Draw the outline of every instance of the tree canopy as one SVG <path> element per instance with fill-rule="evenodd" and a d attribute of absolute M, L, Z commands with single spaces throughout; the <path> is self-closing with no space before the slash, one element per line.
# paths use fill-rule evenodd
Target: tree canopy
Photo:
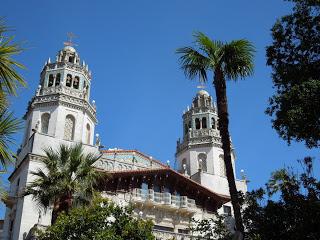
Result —
<path fill-rule="evenodd" d="M 272 118 L 272 122 L 273 126 L 281 137 L 290 143 L 291 140 L 304 141 L 308 147 L 318 147 L 320 143 L 320 1 L 316 0 L 291 0 L 294 4 L 293 12 L 283 17 L 276 22 L 272 29 L 273 44 L 267 47 L 267 65 L 272 66 L 272 75 L 274 87 L 276 91 L 269 101 L 269 106 L 266 111 Z"/>
<path fill-rule="evenodd" d="M 71 209 L 68 215 L 63 212 L 58 218 L 56 222 L 45 231 L 39 233 L 39 240 L 59 240 L 63 239 L 74 240 L 153 240 L 155 239 L 152 233 L 153 225 L 151 221 L 147 221 L 133 217 L 132 207 L 122 207 L 111 202 L 105 199 L 95 199 L 91 204 L 85 207 Z"/>

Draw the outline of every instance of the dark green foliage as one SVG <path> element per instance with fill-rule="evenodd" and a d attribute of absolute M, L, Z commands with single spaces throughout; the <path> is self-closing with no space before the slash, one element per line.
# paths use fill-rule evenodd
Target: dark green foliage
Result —
<path fill-rule="evenodd" d="M 267 47 L 267 65 L 272 67 L 272 75 L 274 87 L 277 91 L 270 99 L 266 113 L 273 117 L 272 122 L 274 127 L 281 137 L 290 143 L 292 139 L 299 141 L 304 141 L 309 148 L 319 146 L 320 136 L 320 50 L 320 0 L 295 0 L 293 11 L 290 15 L 285 16 L 276 22 L 272 29 L 272 35 L 273 41 L 272 45 Z"/>
<path fill-rule="evenodd" d="M 248 193 L 246 197 L 246 208 L 244 208 L 243 217 L 246 228 L 246 239 L 251 240 L 306 240 L 316 240 L 320 239 L 320 183 L 317 179 L 313 177 L 312 170 L 312 158 L 306 157 L 303 162 L 304 172 L 300 174 L 296 174 L 290 169 L 282 169 L 274 172 L 265 189 L 261 189 Z M 279 197 L 279 200 L 272 200 L 265 195 Z"/>
<path fill-rule="evenodd" d="M 151 240 L 155 239 L 152 233 L 153 225 L 151 221 L 146 221 L 134 218 L 132 215 L 132 209 L 127 207 L 121 207 L 110 202 L 104 199 L 95 199 L 91 205 L 85 207 L 72 209 L 68 215 L 62 213 L 58 218 L 54 225 L 50 226 L 45 232 L 39 232 L 39 240 L 66 240 L 64 239 L 73 240 Z"/>
<path fill-rule="evenodd" d="M 231 240 L 233 236 L 229 230 L 228 231 L 227 222 L 227 218 L 223 216 L 216 214 L 214 218 L 206 219 L 199 221 L 193 219 L 192 223 L 194 227 L 190 229 L 195 233 L 193 234 L 203 237 L 203 239 L 214 240 Z"/>

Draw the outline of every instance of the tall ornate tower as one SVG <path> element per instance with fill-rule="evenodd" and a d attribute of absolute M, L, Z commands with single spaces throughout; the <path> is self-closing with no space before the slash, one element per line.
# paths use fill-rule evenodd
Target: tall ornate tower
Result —
<path fill-rule="evenodd" d="M 179 171 L 194 180 L 218 193 L 225 195 L 229 195 L 228 183 L 226 177 L 225 166 L 223 156 L 223 152 L 220 134 L 218 124 L 219 123 L 218 119 L 216 106 L 208 92 L 204 90 L 200 90 L 193 100 L 191 108 L 188 107 L 187 111 L 183 115 L 183 139 L 177 141 L 177 146 L 176 155 Z M 237 180 L 236 182 L 238 190 L 247 191 L 246 181 L 244 180 Z M 232 149 L 232 161 L 233 167 L 235 170 L 235 155 L 233 147 Z M 225 209 L 226 212 L 230 210 L 228 205 Z"/>
<path fill-rule="evenodd" d="M 24 118 L 26 122 L 25 135 L 21 146 L 17 154 L 17 158 L 14 171 L 9 178 L 10 184 L 10 196 L 6 204 L 7 208 L 6 211 L 4 227 L 4 239 L 9 240 L 25 239 L 32 227 L 36 224 L 49 225 L 51 218 L 51 212 L 43 213 L 36 205 L 31 196 L 23 197 L 22 193 L 25 186 L 34 179 L 30 172 L 42 167 L 38 160 L 43 156 L 43 148 L 50 147 L 56 148 L 61 144 L 72 144 L 76 142 L 81 142 L 85 145 L 85 150 L 98 153 L 98 149 L 93 143 L 94 130 L 96 123 L 96 109 L 94 101 L 90 104 L 91 73 L 84 61 L 81 65 L 79 55 L 75 49 L 71 46 L 66 46 L 58 52 L 55 62 L 51 63 L 50 58 L 45 64 L 40 76 L 40 84 L 35 95 L 30 101 Z"/>

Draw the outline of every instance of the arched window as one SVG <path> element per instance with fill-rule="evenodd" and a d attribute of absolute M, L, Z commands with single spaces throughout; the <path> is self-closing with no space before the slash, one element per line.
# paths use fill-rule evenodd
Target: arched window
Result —
<path fill-rule="evenodd" d="M 74 57 L 73 56 L 69 56 L 68 62 L 69 61 L 71 63 L 75 62 L 74 61 Z"/>
<path fill-rule="evenodd" d="M 86 143 L 89 144 L 90 144 L 91 136 L 91 129 L 89 124 L 87 124 L 86 127 Z"/>
<path fill-rule="evenodd" d="M 75 118 L 71 115 L 67 115 L 65 121 L 64 138 L 64 139 L 69 140 L 74 140 L 75 123 Z"/>
<path fill-rule="evenodd" d="M 199 169 L 201 169 L 201 171 L 206 172 L 207 172 L 207 155 L 205 153 L 201 153 L 198 155 Z"/>
<path fill-rule="evenodd" d="M 185 157 L 183 160 L 182 158 L 181 167 L 181 171 L 182 173 L 186 173 L 186 171 L 189 175 L 189 170 L 187 165 L 187 161 Z"/>
<path fill-rule="evenodd" d="M 221 176 L 225 177 L 226 175 L 226 169 L 224 161 L 224 157 L 221 153 L 221 155 L 219 155 L 219 159 L 220 173 L 219 172 L 220 176 Z"/>
<path fill-rule="evenodd" d="M 61 74 L 59 73 L 57 73 L 56 77 L 55 86 L 59 86 L 60 84 Z"/>
<path fill-rule="evenodd" d="M 206 117 L 203 117 L 202 120 L 202 128 L 205 128 L 203 129 L 207 128 L 207 121 Z"/>
<path fill-rule="evenodd" d="M 67 74 L 66 83 L 66 85 L 67 87 L 71 87 L 72 83 L 72 75 L 71 74 Z"/>
<path fill-rule="evenodd" d="M 53 86 L 54 82 L 54 79 L 53 74 L 50 74 L 49 76 L 48 87 L 49 87 Z"/>
<path fill-rule="evenodd" d="M 79 89 L 79 84 L 80 80 L 78 76 L 75 76 L 73 83 L 73 88 L 78 89 Z"/>
<path fill-rule="evenodd" d="M 197 117 L 195 120 L 195 123 L 196 129 L 200 129 L 200 121 Z"/>
<path fill-rule="evenodd" d="M 211 118 L 211 128 L 214 129 L 216 128 L 216 122 L 214 118 Z"/>
<path fill-rule="evenodd" d="M 50 115 L 49 113 L 43 113 L 41 116 L 41 133 L 46 134 L 48 134 L 48 129 L 49 125 Z"/>

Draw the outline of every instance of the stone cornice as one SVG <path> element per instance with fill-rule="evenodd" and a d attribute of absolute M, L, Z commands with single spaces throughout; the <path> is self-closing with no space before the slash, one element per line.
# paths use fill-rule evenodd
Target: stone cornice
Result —
<path fill-rule="evenodd" d="M 52 93 L 54 94 L 36 96 L 32 98 L 32 99 L 29 103 L 28 107 L 27 112 L 24 117 L 24 120 L 30 111 L 39 106 L 54 106 L 61 105 L 78 110 L 82 110 L 82 111 L 87 113 L 90 117 L 94 123 L 97 123 L 96 114 L 96 110 L 89 103 L 89 102 L 84 99 L 79 98 L 72 96 L 67 95 L 63 93 Z"/>

